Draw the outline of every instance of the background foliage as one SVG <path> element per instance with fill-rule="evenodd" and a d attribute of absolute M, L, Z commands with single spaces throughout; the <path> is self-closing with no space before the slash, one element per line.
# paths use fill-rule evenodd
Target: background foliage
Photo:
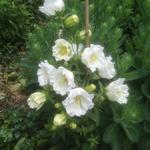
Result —
<path fill-rule="evenodd" d="M 43 1 L 39 0 L 33 1 L 25 0 L 27 1 L 21 0 L 1 0 L 0 3 L 0 46 L 1 44 L 0 51 L 0 63 L 3 64 L 7 64 L 8 62 L 12 62 L 12 57 L 16 56 L 16 53 L 17 55 L 19 51 L 23 51 L 25 48 L 25 40 L 27 36 L 27 33 L 32 31 L 35 23 L 40 22 L 40 16 L 38 10 L 38 8 L 39 4 Z"/>
<path fill-rule="evenodd" d="M 14 115 L 8 111 L 1 120 L 0 141 L 3 148 L 10 149 L 23 149 L 27 150 L 38 149 L 43 149 L 58 150 L 62 149 L 77 150 L 81 149 L 86 150 L 95 150 L 99 149 L 106 150 L 131 150 L 135 149 L 140 150 L 150 150 L 150 65 L 150 45 L 149 41 L 150 19 L 150 0 L 90 0 L 90 22 L 92 33 L 91 43 L 98 43 L 103 44 L 108 55 L 111 54 L 115 60 L 118 73 L 120 77 L 125 77 L 130 88 L 130 97 L 127 105 L 121 105 L 105 101 L 101 102 L 101 106 L 85 116 L 78 119 L 74 118 L 74 120 L 78 125 L 77 129 L 72 130 L 69 126 L 61 127 L 53 131 L 51 128 L 53 115 L 56 113 L 49 100 L 39 112 L 30 111 L 25 108 L 16 109 L 11 111 Z M 22 61 L 23 74 L 28 82 L 27 88 L 29 92 L 33 92 L 38 87 L 36 74 L 39 62 L 42 60 L 47 59 L 51 62 L 52 60 L 50 56 L 51 52 L 51 48 L 55 41 L 58 37 L 60 29 L 63 29 L 64 34 L 63 36 L 69 40 L 78 43 L 84 42 L 78 38 L 78 32 L 83 29 L 83 14 L 81 13 L 83 8 L 83 2 L 79 0 L 65 0 L 66 8 L 64 14 L 77 14 L 80 18 L 80 24 L 71 29 L 67 28 L 63 25 L 63 21 L 60 22 L 58 18 L 54 18 L 52 17 L 48 23 L 41 26 L 35 26 L 34 32 L 30 34 L 27 42 L 28 54 Z"/>

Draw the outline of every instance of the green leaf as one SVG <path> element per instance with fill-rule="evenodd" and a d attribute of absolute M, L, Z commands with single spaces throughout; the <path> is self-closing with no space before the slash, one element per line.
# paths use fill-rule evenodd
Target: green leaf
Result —
<path fill-rule="evenodd" d="M 14 148 L 13 150 L 18 150 L 22 149 L 22 146 L 26 139 L 25 137 L 22 137 L 17 143 Z"/>
<path fill-rule="evenodd" d="M 120 132 L 118 124 L 112 123 L 114 124 L 112 124 L 106 128 L 106 129 L 103 136 L 103 141 L 106 143 L 110 143 L 112 148 L 112 150 L 121 150 L 122 149 L 122 145 L 121 142 L 122 144 L 121 140 L 123 140 L 123 137 L 121 132 Z"/>
<path fill-rule="evenodd" d="M 130 140 L 132 142 L 138 142 L 139 140 L 140 134 L 141 134 L 139 126 L 135 125 L 137 124 L 132 124 L 128 122 L 122 122 L 121 124 L 127 136 Z"/>
<path fill-rule="evenodd" d="M 150 104 L 147 104 L 145 108 L 145 119 L 148 121 L 150 121 Z"/>
<path fill-rule="evenodd" d="M 132 65 L 133 64 L 133 60 L 132 55 L 128 53 L 123 53 L 125 54 L 121 55 L 121 57 L 119 61 L 119 65 L 118 63 L 119 67 L 120 72 L 119 70 L 119 72 L 123 73 L 127 71 Z"/>
<path fill-rule="evenodd" d="M 110 126 L 106 128 L 105 133 L 104 131 L 103 139 L 105 143 L 112 143 L 113 142 L 115 137 L 116 137 L 116 133 L 118 132 L 118 128 L 117 124 L 111 124 Z"/>
<path fill-rule="evenodd" d="M 141 70 L 132 71 L 128 73 L 122 75 L 122 77 L 126 78 L 126 80 L 134 80 L 141 79 L 148 76 L 149 74 L 150 76 L 150 72 L 140 69 Z"/>
<path fill-rule="evenodd" d="M 150 122 L 146 121 L 148 122 L 144 122 L 144 130 L 147 132 L 145 133 L 150 133 Z"/>
<path fill-rule="evenodd" d="M 122 118 L 127 121 L 134 123 L 138 123 L 144 120 L 144 105 L 140 104 L 136 101 L 135 102 L 133 98 L 132 100 L 130 100 L 124 108 Z"/>
<path fill-rule="evenodd" d="M 142 91 L 144 95 L 148 98 L 150 98 L 150 79 L 149 79 L 145 80 L 145 81 L 141 88 L 142 88 Z"/>
<path fill-rule="evenodd" d="M 150 139 L 149 141 L 150 137 L 149 135 L 147 136 L 146 136 L 143 138 L 142 139 L 138 144 L 138 150 L 150 150 Z"/>

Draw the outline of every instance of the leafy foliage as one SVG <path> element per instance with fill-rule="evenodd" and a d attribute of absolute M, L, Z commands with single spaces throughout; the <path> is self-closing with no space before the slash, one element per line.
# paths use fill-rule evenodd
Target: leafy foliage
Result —
<path fill-rule="evenodd" d="M 26 1 L 26 3 L 22 0 L 12 0 L 14 1 L 8 0 L 1 0 L 0 3 L 0 16 L 1 16 L 0 20 L 1 24 L 0 29 L 0 46 L 1 44 L 0 53 L 0 62 L 5 65 L 11 60 L 12 62 L 12 57 L 17 54 L 18 51 L 22 51 L 23 47 L 25 47 L 25 40 L 27 36 L 27 33 L 33 29 L 34 23 L 36 20 L 40 20 L 40 17 L 36 18 L 38 8 L 37 7 L 37 6 L 41 1 L 42 0 L 35 1 L 38 2 L 37 5 L 31 3 L 30 5 L 30 3 Z M 33 9 L 34 11 L 34 12 L 32 11 Z"/>
<path fill-rule="evenodd" d="M 150 66 L 149 35 L 150 20 L 149 16 L 150 4 L 150 0 L 104 0 L 91 0 L 90 3 L 90 22 L 92 33 L 91 43 L 99 43 L 104 45 L 107 54 L 113 56 L 117 66 L 119 76 L 127 78 L 130 89 L 130 97 L 127 105 L 121 105 L 104 100 L 102 96 L 103 89 L 101 86 L 97 87 L 99 95 L 96 100 L 97 106 L 92 111 L 82 118 L 73 118 L 69 120 L 67 125 L 56 129 L 52 129 L 52 120 L 55 113 L 61 110 L 54 110 L 54 104 L 58 99 L 53 97 L 50 92 L 49 96 L 49 100 L 42 109 L 38 112 L 31 111 L 26 114 L 31 113 L 31 117 L 26 125 L 32 123 L 31 127 L 27 127 L 22 131 L 20 128 L 14 132 L 21 131 L 21 136 L 15 139 L 13 138 L 14 136 L 10 130 L 14 120 L 9 118 L 11 125 L 5 125 L 8 123 L 3 123 L 0 133 L 0 138 L 4 146 L 8 145 L 11 147 L 15 146 L 15 149 L 22 149 L 27 145 L 26 149 L 62 149 L 78 150 L 81 149 L 85 150 L 98 149 L 107 150 L 111 149 L 116 150 L 120 150 L 124 149 L 131 150 L 135 149 L 140 150 L 149 150 L 150 146 L 149 142 L 150 138 L 150 99 L 149 84 Z M 53 58 L 51 56 L 51 47 L 53 46 L 54 42 L 60 35 L 60 29 L 63 29 L 63 36 L 73 42 L 79 43 L 84 42 L 78 38 L 78 32 L 83 30 L 83 15 L 82 10 L 83 6 L 83 2 L 79 0 L 66 0 L 66 10 L 62 13 L 77 14 L 80 18 L 80 24 L 70 29 L 65 27 L 63 23 L 64 18 L 55 18 L 51 17 L 48 24 L 42 26 L 36 26 L 34 33 L 30 34 L 27 44 L 28 52 L 27 57 L 23 59 L 22 64 L 24 71 L 24 75 L 28 80 L 28 87 L 31 91 L 38 87 L 36 74 L 39 62 L 45 59 L 49 60 L 49 62 L 53 62 Z M 68 124 L 73 121 L 77 123 L 77 129 L 71 129 Z"/>

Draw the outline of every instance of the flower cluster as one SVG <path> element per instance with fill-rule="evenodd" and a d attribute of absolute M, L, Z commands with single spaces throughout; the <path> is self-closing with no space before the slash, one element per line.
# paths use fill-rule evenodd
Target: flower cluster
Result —
<path fill-rule="evenodd" d="M 93 108 L 94 104 L 92 100 L 93 100 L 94 96 L 93 94 L 89 94 L 87 91 L 82 88 L 77 88 L 74 80 L 74 76 L 72 72 L 61 66 L 56 69 L 55 67 L 51 65 L 46 61 L 40 63 L 38 71 L 38 79 L 39 83 L 41 86 L 50 85 L 54 88 L 52 89 L 57 93 L 55 94 L 60 94 L 61 96 L 68 95 L 66 99 L 62 102 L 67 112 L 70 116 L 80 116 L 85 114 L 89 109 Z M 46 83 L 48 84 L 45 84 Z"/>
<path fill-rule="evenodd" d="M 94 100 L 96 93 L 92 93 L 96 88 L 95 84 L 90 84 L 84 88 L 80 86 L 75 78 L 74 73 L 63 66 L 63 65 L 56 67 L 55 64 L 49 64 L 48 60 L 43 60 L 45 61 L 40 62 L 39 67 L 37 73 L 39 85 L 43 87 L 47 87 L 51 86 L 55 92 L 57 94 L 65 97 L 62 103 L 68 115 L 72 117 L 75 116 L 80 116 L 85 115 L 88 111 L 94 107 Z M 115 68 L 115 64 L 111 56 L 106 56 L 104 52 L 104 47 L 100 45 L 96 45 L 92 44 L 86 48 L 81 44 L 77 45 L 61 38 L 56 40 L 54 46 L 52 46 L 52 55 L 55 59 L 57 64 L 58 60 L 59 61 L 67 63 L 74 57 L 77 55 L 80 59 L 81 64 L 87 68 L 88 72 L 97 74 L 99 77 L 98 81 L 102 78 L 109 80 L 117 76 L 117 72 Z M 129 90 L 128 86 L 124 83 L 125 79 L 119 77 L 118 79 L 110 82 L 105 88 L 105 94 L 110 101 L 117 102 L 121 104 L 127 103 L 128 98 L 129 94 L 128 90 Z M 63 0 L 45 0 L 44 5 L 40 7 L 40 11 L 48 15 L 55 15 L 56 12 L 63 10 L 64 6 Z M 30 108 L 34 108 L 39 109 L 43 105 L 46 100 L 46 96 L 42 93 L 38 92 L 31 95 L 28 99 L 28 103 Z M 62 125 L 66 123 L 66 119 L 64 115 L 59 114 L 54 117 L 54 125 L 57 126 Z M 67 24 L 69 23 L 72 27 L 72 21 L 79 22 L 77 16 L 70 16 L 65 23 Z"/>
<path fill-rule="evenodd" d="M 100 45 L 93 45 L 93 43 L 90 47 L 86 48 L 82 54 L 82 58 L 81 58 L 83 63 L 92 71 L 90 72 L 95 72 L 97 70 L 100 76 L 100 77 L 108 79 L 112 79 L 115 76 L 116 72 L 114 65 L 113 61 L 112 63 L 112 58 L 111 56 L 107 57 L 105 55 L 103 50 L 105 49 Z"/>
<path fill-rule="evenodd" d="M 93 103 L 94 95 L 95 94 L 90 94 L 84 89 L 80 87 L 78 87 L 75 83 L 74 74 L 69 70 L 61 66 L 57 68 L 50 64 L 45 60 L 39 64 L 39 68 L 37 73 L 38 77 L 39 84 L 40 86 L 44 86 L 48 85 L 52 86 L 54 91 L 62 96 L 68 95 L 67 96 L 66 98 L 62 103 L 65 108 L 68 115 L 73 116 L 81 116 L 85 114 L 86 114 L 86 112 L 94 107 L 94 101 Z M 106 57 L 104 53 L 104 48 L 100 45 L 91 45 L 91 46 L 79 51 L 82 51 L 81 56 L 81 60 L 84 65 L 92 72 L 96 72 L 96 70 L 101 78 L 112 79 L 116 74 L 116 70 L 111 56 Z M 126 103 L 127 103 L 127 98 L 129 94 L 128 91 L 128 86 L 122 82 L 125 80 L 120 78 L 119 79 L 110 83 L 106 88 L 106 96 L 112 101 L 116 101 L 121 104 Z M 77 45 L 75 44 L 71 44 L 67 41 L 63 39 L 59 39 L 55 41 L 55 44 L 52 49 L 53 53 L 53 57 L 54 56 L 56 61 L 68 61 L 76 54 L 73 47 L 77 47 Z M 30 107 L 33 108 L 35 107 Z"/>

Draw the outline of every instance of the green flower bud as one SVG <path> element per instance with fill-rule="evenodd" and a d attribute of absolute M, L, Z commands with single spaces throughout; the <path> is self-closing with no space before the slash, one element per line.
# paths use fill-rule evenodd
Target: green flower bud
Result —
<path fill-rule="evenodd" d="M 102 103 L 105 99 L 105 97 L 104 96 L 100 96 L 100 100 Z"/>
<path fill-rule="evenodd" d="M 53 131 L 55 131 L 57 127 L 54 125 L 51 127 L 52 132 Z"/>
<path fill-rule="evenodd" d="M 57 114 L 54 116 L 53 123 L 55 127 L 61 126 L 66 124 L 67 118 L 66 120 L 66 115 L 64 114 Z"/>
<path fill-rule="evenodd" d="M 86 91 L 90 93 L 94 91 L 96 88 L 97 87 L 93 84 L 89 84 L 91 85 L 87 85 L 85 88 Z"/>
<path fill-rule="evenodd" d="M 65 22 L 66 27 L 70 27 L 74 26 L 79 23 L 79 17 L 76 15 L 71 15 L 73 16 L 68 16 L 70 17 L 66 18 L 64 24 Z"/>
<path fill-rule="evenodd" d="M 123 7 L 121 6 L 118 7 L 119 12 L 121 12 L 123 9 Z"/>
<path fill-rule="evenodd" d="M 55 106 L 56 109 L 60 109 L 62 105 L 60 103 L 56 103 Z"/>
<path fill-rule="evenodd" d="M 90 11 L 94 10 L 94 4 L 90 4 L 89 7 Z"/>
<path fill-rule="evenodd" d="M 110 24 L 114 24 L 116 21 L 116 19 L 113 15 L 110 19 Z"/>
<path fill-rule="evenodd" d="M 120 28 L 116 28 L 115 31 L 115 37 L 119 39 L 121 37 L 122 33 L 121 29 Z"/>
<path fill-rule="evenodd" d="M 86 34 L 85 30 L 81 30 L 83 31 L 79 32 L 79 38 L 83 40 L 86 38 Z M 89 32 L 89 38 L 92 34 L 92 33 L 90 29 Z"/>
<path fill-rule="evenodd" d="M 76 129 L 77 128 L 77 124 L 75 122 L 71 122 L 69 125 L 70 128 L 72 129 Z"/>
<path fill-rule="evenodd" d="M 110 13 L 112 12 L 112 7 L 110 6 L 108 6 L 106 10 L 109 14 Z"/>
<path fill-rule="evenodd" d="M 105 33 L 106 32 L 108 28 L 108 24 L 105 22 L 104 21 L 101 25 L 100 30 L 101 28 L 102 33 Z"/>

